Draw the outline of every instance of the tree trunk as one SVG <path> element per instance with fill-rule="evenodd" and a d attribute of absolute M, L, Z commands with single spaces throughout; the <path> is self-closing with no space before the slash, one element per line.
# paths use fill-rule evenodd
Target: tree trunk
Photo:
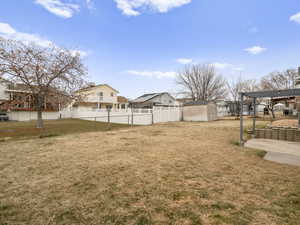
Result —
<path fill-rule="evenodd" d="M 272 116 L 273 119 L 275 119 L 275 117 L 274 108 L 272 106 L 270 109 Z"/>
<path fill-rule="evenodd" d="M 42 117 L 43 105 L 44 101 L 42 100 L 45 99 L 41 96 L 37 96 L 37 128 L 44 128 L 43 120 Z"/>

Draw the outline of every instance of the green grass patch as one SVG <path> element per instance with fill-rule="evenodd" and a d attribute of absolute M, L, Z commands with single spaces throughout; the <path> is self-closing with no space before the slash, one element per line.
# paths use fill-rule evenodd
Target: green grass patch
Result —
<path fill-rule="evenodd" d="M 90 121 L 75 119 L 63 119 L 61 120 L 52 120 L 44 121 L 44 128 L 42 129 L 36 128 L 36 121 L 22 122 L 1 122 L 0 131 L 0 138 L 1 142 L 12 139 L 12 140 L 37 137 L 41 138 L 45 138 L 58 136 L 75 133 L 80 133 L 98 131 L 109 131 L 124 128 L 131 127 L 126 124 L 109 124 L 102 122 L 98 122 Z"/>
<path fill-rule="evenodd" d="M 41 138 L 47 138 L 60 136 L 60 134 L 50 133 L 46 134 L 43 134 L 39 135 L 39 138 L 43 139 Z"/>

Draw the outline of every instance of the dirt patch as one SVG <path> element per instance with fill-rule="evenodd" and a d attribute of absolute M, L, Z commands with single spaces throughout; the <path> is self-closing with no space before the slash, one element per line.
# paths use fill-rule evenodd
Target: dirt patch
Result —
<path fill-rule="evenodd" d="M 285 120 L 279 120 L 272 122 L 271 126 L 276 127 L 298 127 L 298 120 L 287 119 Z"/>

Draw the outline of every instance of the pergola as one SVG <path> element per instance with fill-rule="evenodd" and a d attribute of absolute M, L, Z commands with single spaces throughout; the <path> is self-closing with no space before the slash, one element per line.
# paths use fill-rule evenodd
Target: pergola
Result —
<path fill-rule="evenodd" d="M 240 143 L 243 147 L 244 143 L 244 136 L 243 111 L 244 99 L 245 97 L 252 98 L 253 100 L 254 109 L 253 122 L 253 134 L 255 133 L 256 121 L 256 102 L 257 98 L 265 98 L 270 97 L 268 98 L 281 97 L 285 97 L 300 96 L 300 89 L 288 89 L 286 90 L 281 90 L 267 91 L 247 92 L 240 93 L 240 120 Z M 298 112 L 299 126 L 300 124 L 300 112 Z"/>

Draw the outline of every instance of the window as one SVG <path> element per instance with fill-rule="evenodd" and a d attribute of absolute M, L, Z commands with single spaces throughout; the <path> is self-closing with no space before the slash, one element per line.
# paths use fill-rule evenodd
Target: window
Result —
<path fill-rule="evenodd" d="M 98 95 L 99 99 L 97 100 L 103 100 L 103 92 L 99 92 Z"/>
<path fill-rule="evenodd" d="M 111 91 L 111 97 L 115 96 L 114 95 L 113 91 L 112 93 Z"/>

